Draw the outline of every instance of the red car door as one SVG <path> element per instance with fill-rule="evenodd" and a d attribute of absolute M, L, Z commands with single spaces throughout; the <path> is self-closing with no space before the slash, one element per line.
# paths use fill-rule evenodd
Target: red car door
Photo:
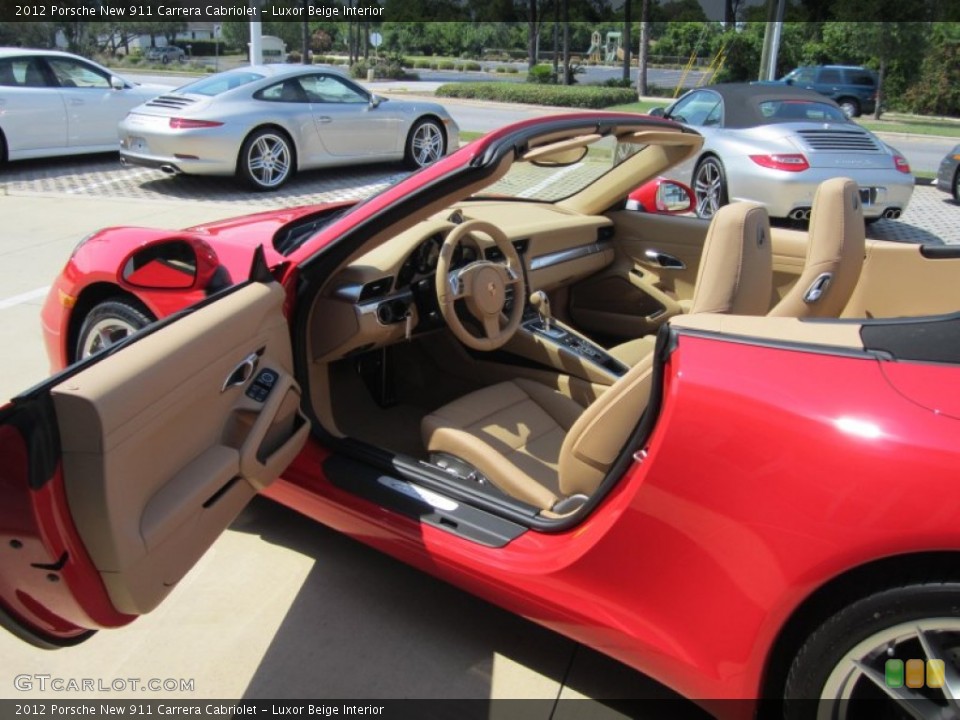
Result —
<path fill-rule="evenodd" d="M 253 282 L 239 285 L 202 306 L 150 328 L 125 345 L 67 370 L 14 399 L 0 415 L 0 622 L 26 640 L 48 646 L 81 642 L 95 629 L 122 625 L 155 608 L 258 491 L 276 479 L 302 448 L 309 434 L 309 423 L 300 410 L 300 390 L 294 378 L 289 328 L 282 311 L 285 294 L 280 284 Z"/>

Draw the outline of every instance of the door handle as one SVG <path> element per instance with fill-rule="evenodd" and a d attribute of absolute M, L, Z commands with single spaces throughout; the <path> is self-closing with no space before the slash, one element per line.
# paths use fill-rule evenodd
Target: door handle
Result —
<path fill-rule="evenodd" d="M 324 124 L 331 123 L 333 119 L 329 116 L 320 116 L 316 119 L 319 123 Z"/>
<path fill-rule="evenodd" d="M 78 106 L 79 106 L 84 104 L 84 100 L 79 98 L 71 98 L 71 105 Z"/>
<path fill-rule="evenodd" d="M 687 266 L 683 261 L 676 257 L 653 249 L 644 251 L 645 257 L 650 260 L 656 263 L 663 268 L 679 270 L 685 270 Z"/>
<path fill-rule="evenodd" d="M 232 387 L 243 385 L 252 377 L 257 368 L 259 361 L 259 354 L 255 352 L 249 355 L 235 367 L 225 380 L 221 389 L 221 393 Z"/>

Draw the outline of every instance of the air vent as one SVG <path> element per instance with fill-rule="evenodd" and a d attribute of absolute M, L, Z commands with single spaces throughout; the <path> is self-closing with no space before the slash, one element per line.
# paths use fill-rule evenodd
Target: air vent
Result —
<path fill-rule="evenodd" d="M 392 277 L 385 277 L 365 284 L 361 290 L 359 297 L 359 301 L 364 301 L 385 296 L 390 290 L 392 286 Z"/>
<path fill-rule="evenodd" d="M 484 253 L 484 258 L 489 261 L 500 262 L 504 260 L 504 254 L 498 247 L 494 246 L 487 249 Z M 516 249 L 519 255 L 523 256 L 527 252 L 529 245 L 529 239 L 525 238 L 519 240 L 513 241 L 513 245 Z"/>
<path fill-rule="evenodd" d="M 180 95 L 162 95 L 146 103 L 147 107 L 170 109 L 182 109 L 196 103 L 196 99 Z"/>
<path fill-rule="evenodd" d="M 879 152 L 880 148 L 871 136 L 859 131 L 811 130 L 799 130 L 798 133 L 812 149 L 820 151 L 856 151 Z"/>

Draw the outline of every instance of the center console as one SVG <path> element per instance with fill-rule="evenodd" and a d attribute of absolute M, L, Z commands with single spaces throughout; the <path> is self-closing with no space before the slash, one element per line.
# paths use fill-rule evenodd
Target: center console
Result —
<path fill-rule="evenodd" d="M 630 369 L 613 357 L 602 348 L 574 330 L 552 319 L 547 320 L 533 309 L 528 307 L 521 324 L 521 334 L 526 334 L 551 357 L 559 360 L 563 370 L 567 372 L 573 371 L 571 360 L 579 360 L 584 366 L 584 374 L 588 380 L 597 380 L 597 371 L 607 376 L 607 380 L 611 382 L 625 374 Z"/>

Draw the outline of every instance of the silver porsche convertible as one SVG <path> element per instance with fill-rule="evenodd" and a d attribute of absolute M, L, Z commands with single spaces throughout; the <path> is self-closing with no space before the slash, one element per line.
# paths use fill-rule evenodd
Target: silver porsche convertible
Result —
<path fill-rule="evenodd" d="M 731 83 L 691 90 L 667 108 L 651 112 L 693 127 L 705 137 L 704 147 L 693 158 L 671 170 L 668 176 L 693 186 L 698 216 L 708 218 L 728 202 L 746 200 L 764 204 L 772 217 L 808 220 L 815 190 L 824 181 L 834 177 L 849 177 L 857 181 L 865 219 L 896 218 L 906 209 L 915 185 L 908 162 L 900 153 L 848 118 L 835 102 L 815 92 L 798 88 Z"/>
<path fill-rule="evenodd" d="M 413 169 L 429 165 L 459 145 L 459 128 L 443 107 L 431 102 L 389 100 L 370 93 L 334 69 L 308 66 L 260 65 L 227 71 L 198 80 L 134 108 L 119 124 L 121 162 L 157 168 L 171 174 L 236 175 L 257 190 L 277 189 L 298 170 L 348 164 L 404 160 Z"/>

